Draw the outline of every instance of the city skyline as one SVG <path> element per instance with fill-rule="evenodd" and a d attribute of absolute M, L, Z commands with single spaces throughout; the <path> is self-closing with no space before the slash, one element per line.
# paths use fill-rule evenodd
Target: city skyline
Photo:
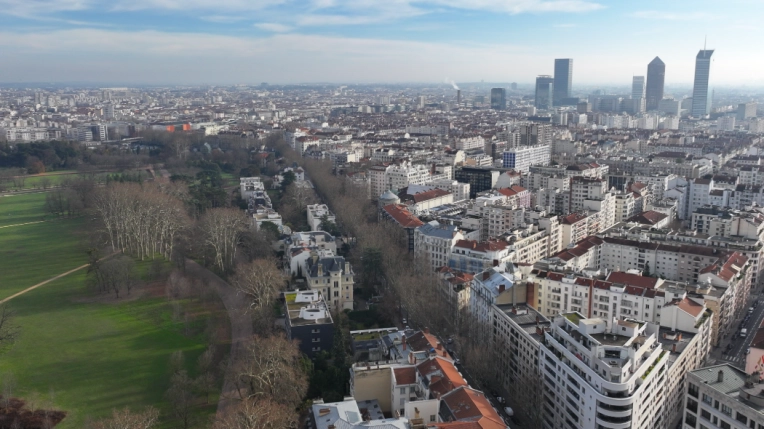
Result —
<path fill-rule="evenodd" d="M 200 1 L 152 0 L 105 2 L 101 0 L 40 1 L 0 0 L 0 22 L 3 26 L 0 48 L 6 62 L 0 82 L 122 82 L 140 84 L 226 84 L 270 82 L 282 84 L 320 82 L 353 83 L 443 82 L 446 78 L 460 82 L 516 82 L 532 84 L 537 75 L 554 73 L 554 58 L 574 58 L 576 69 L 572 90 L 579 84 L 629 84 L 632 75 L 644 75 L 644 65 L 657 55 L 669 64 L 666 85 L 693 83 L 694 55 L 708 35 L 708 48 L 717 50 L 711 86 L 764 86 L 764 59 L 749 54 L 736 35 L 741 31 L 755 31 L 754 17 L 764 13 L 764 6 L 745 0 L 734 0 L 723 8 L 712 3 L 680 1 L 667 4 L 649 0 L 636 5 L 584 0 L 488 0 L 468 5 L 448 0 L 399 0 L 391 2 L 316 0 L 305 6 L 282 0 L 204 2 Z M 598 38 L 595 48 L 586 42 L 585 29 L 609 34 L 608 38 Z M 746 6 L 745 18 L 728 13 L 736 6 Z"/>

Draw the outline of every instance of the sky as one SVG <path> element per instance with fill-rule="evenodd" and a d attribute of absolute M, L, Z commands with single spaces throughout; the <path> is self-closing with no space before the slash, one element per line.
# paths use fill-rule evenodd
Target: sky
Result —
<path fill-rule="evenodd" d="M 764 55 L 756 36 L 761 34 L 757 21 L 764 15 L 764 0 L 639 0 L 245 0 L 0 0 L 0 82 L 76 82 L 140 84 L 197 84 L 382 83 L 505 82 L 531 83 L 538 74 L 553 74 L 554 58 L 574 58 L 573 85 L 630 85 L 632 75 L 645 75 L 647 63 L 657 55 L 666 63 L 666 85 L 683 85 L 692 83 L 695 56 L 707 37 L 707 48 L 715 50 L 711 73 L 712 86 L 764 86 Z"/>

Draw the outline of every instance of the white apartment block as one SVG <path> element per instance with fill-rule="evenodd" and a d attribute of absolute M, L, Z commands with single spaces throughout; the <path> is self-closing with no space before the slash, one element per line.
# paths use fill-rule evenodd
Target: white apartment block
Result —
<path fill-rule="evenodd" d="M 607 185 L 607 180 L 599 178 L 577 177 L 572 177 L 570 185 L 570 197 L 568 209 L 568 213 L 579 211 L 585 208 L 585 200 L 601 200 L 605 198 L 605 194 L 608 192 Z"/>
<path fill-rule="evenodd" d="M 321 231 L 321 224 L 325 217 L 325 219 L 330 222 L 336 222 L 336 218 L 334 214 L 329 210 L 327 204 L 314 204 L 307 206 L 307 221 L 311 231 Z"/>
<path fill-rule="evenodd" d="M 549 165 L 551 157 L 551 150 L 549 145 L 537 145 L 532 146 L 513 148 L 503 153 L 502 159 L 504 168 L 512 168 L 516 171 L 523 172 L 529 171 L 530 167 L 534 165 Z"/>
<path fill-rule="evenodd" d="M 692 215 L 691 228 L 698 232 L 712 236 L 731 237 L 742 237 L 752 239 L 761 239 L 764 232 L 764 214 L 756 212 L 743 212 L 716 206 L 705 206 L 697 209 Z"/>
<path fill-rule="evenodd" d="M 389 190 L 387 183 L 387 172 L 390 168 L 390 166 L 380 165 L 378 166 L 373 166 L 368 170 L 370 191 L 371 200 L 377 200 L 385 191 Z"/>
<path fill-rule="evenodd" d="M 760 383 L 758 374 L 749 375 L 744 371 L 727 364 L 723 364 L 694 370 L 689 372 L 687 376 L 685 397 L 683 405 L 684 417 L 681 429 L 764 429 L 764 386 Z"/>
<path fill-rule="evenodd" d="M 441 179 L 437 180 L 434 180 L 429 184 L 434 187 L 445 190 L 453 194 L 454 201 L 461 201 L 469 199 L 470 191 L 470 184 L 458 182 L 454 180 L 448 179 Z"/>
<path fill-rule="evenodd" d="M 470 137 L 456 138 L 454 144 L 455 149 L 461 150 L 482 149 L 485 147 L 485 139 L 481 136 L 473 136 L 475 137 Z"/>
<path fill-rule="evenodd" d="M 664 327 L 634 319 L 612 320 L 597 317 L 588 318 L 579 313 L 571 312 L 556 316 L 541 346 L 540 371 L 544 382 L 543 409 L 544 422 L 548 428 L 594 428 L 621 429 L 674 428 L 678 419 L 680 410 L 673 404 L 680 404 L 684 387 L 681 382 L 686 371 L 699 367 L 708 350 L 708 345 L 702 341 L 710 321 L 703 307 L 698 308 L 686 302 L 674 306 L 688 305 L 688 310 L 675 309 L 678 314 L 676 323 Z"/>
<path fill-rule="evenodd" d="M 478 273 L 492 267 L 496 267 L 502 271 L 507 263 L 511 261 L 515 255 L 507 242 L 503 240 L 490 240 L 481 242 L 474 240 L 459 240 L 455 244 L 451 252 L 448 263 L 449 268 L 472 274 Z"/>

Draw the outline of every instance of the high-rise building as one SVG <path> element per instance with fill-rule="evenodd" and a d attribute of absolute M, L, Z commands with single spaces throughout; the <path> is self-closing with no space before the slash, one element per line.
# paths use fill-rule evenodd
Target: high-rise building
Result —
<path fill-rule="evenodd" d="M 711 58 L 714 50 L 708 50 L 704 49 L 699 51 L 696 57 L 695 73 L 694 80 L 692 105 L 691 110 L 691 116 L 698 118 L 706 117 L 710 111 L 711 100 L 709 97 L 709 82 Z"/>
<path fill-rule="evenodd" d="M 503 153 L 502 159 L 504 168 L 511 168 L 519 172 L 527 172 L 532 165 L 549 165 L 551 150 L 549 145 L 538 145 L 511 149 Z"/>
<path fill-rule="evenodd" d="M 517 90 L 517 84 L 516 82 L 512 82 L 511 84 L 511 88 L 513 91 Z"/>
<path fill-rule="evenodd" d="M 554 83 L 555 79 L 547 75 L 541 75 L 536 78 L 535 97 L 535 106 L 539 109 L 552 109 L 553 105 Z"/>
<path fill-rule="evenodd" d="M 553 97 L 554 105 L 559 105 L 562 100 L 570 97 L 570 93 L 572 84 L 573 59 L 555 59 L 553 88 L 554 92 Z"/>
<path fill-rule="evenodd" d="M 737 116 L 737 120 L 742 121 L 752 118 L 757 116 L 757 102 L 749 102 L 747 103 L 741 103 L 738 105 Z"/>
<path fill-rule="evenodd" d="M 658 108 L 658 104 L 663 97 L 664 93 L 665 65 L 661 59 L 656 56 L 648 65 L 647 71 L 646 90 L 646 110 L 655 110 Z"/>
<path fill-rule="evenodd" d="M 502 110 L 506 108 L 506 88 L 491 88 L 491 108 L 495 110 Z"/>
<path fill-rule="evenodd" d="M 642 98 L 646 97 L 645 96 L 645 76 L 633 76 L 632 91 L 632 99 Z"/>

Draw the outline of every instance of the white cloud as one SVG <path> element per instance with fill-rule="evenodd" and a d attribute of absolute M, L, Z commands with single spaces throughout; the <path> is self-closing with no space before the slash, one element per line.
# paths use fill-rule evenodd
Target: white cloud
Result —
<path fill-rule="evenodd" d="M 202 16 L 201 19 L 205 21 L 217 23 L 232 23 L 239 22 L 249 19 L 246 17 L 241 16 L 225 15 L 212 15 L 210 16 Z"/>
<path fill-rule="evenodd" d="M 460 9 L 483 10 L 513 14 L 526 13 L 551 12 L 587 12 L 601 9 L 605 6 L 595 2 L 582 0 L 472 0 L 468 1 L 458 0 L 419 0 L 423 3 L 428 3 Z"/>
<path fill-rule="evenodd" d="M 93 2 L 89 0 L 0 0 L 0 13 L 24 17 L 40 14 L 47 14 L 59 12 L 66 12 L 84 10 L 90 8 Z"/>
<path fill-rule="evenodd" d="M 111 3 L 103 3 L 111 5 L 113 10 L 126 10 L 130 11 L 141 10 L 154 10 L 161 9 L 168 10 L 191 11 L 199 10 L 210 11 L 215 11 L 220 13 L 231 12 L 254 11 L 282 4 L 286 0 L 218 0 L 214 1 L 204 0 L 117 0 Z"/>
<path fill-rule="evenodd" d="M 279 33 L 292 31 L 292 27 L 285 25 L 277 23 L 255 23 L 254 27 L 267 31 Z"/>
<path fill-rule="evenodd" d="M 693 21 L 714 19 L 716 17 L 710 13 L 700 12 L 676 13 L 651 10 L 647 11 L 639 11 L 632 14 L 633 17 L 645 19 L 657 20 L 680 21 Z"/>

